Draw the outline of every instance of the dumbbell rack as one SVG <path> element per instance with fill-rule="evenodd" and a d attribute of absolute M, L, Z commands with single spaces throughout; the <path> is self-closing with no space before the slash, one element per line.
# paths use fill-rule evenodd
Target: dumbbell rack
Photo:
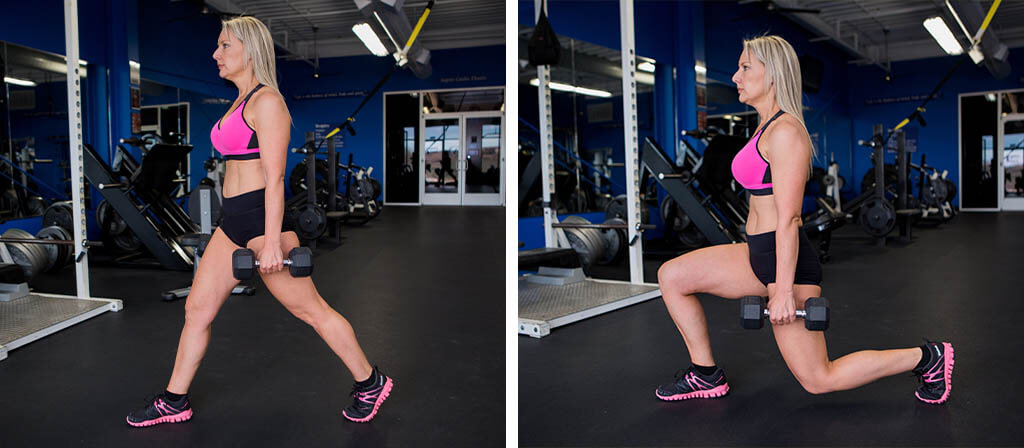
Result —
<path fill-rule="evenodd" d="M 71 184 L 74 213 L 74 246 L 77 253 L 75 264 L 77 296 L 73 296 L 27 292 L 27 285 L 23 283 L 18 285 L 0 284 L 12 291 L 20 291 L 11 295 L 10 300 L 0 301 L 0 360 L 6 359 L 9 351 L 109 311 L 120 311 L 123 307 L 122 300 L 91 297 L 89 291 L 88 256 L 82 244 L 85 240 L 84 188 L 82 155 L 83 151 L 81 124 L 79 57 L 78 44 L 78 19 L 76 2 L 64 2 L 64 14 L 67 70 L 68 110 L 71 170 Z M 12 260 L 5 244 L 0 246 L 0 258 L 6 261 Z"/>

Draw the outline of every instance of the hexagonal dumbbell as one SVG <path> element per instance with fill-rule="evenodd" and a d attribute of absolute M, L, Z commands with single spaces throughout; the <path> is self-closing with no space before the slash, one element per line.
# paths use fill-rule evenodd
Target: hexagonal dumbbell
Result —
<path fill-rule="evenodd" d="M 804 319 L 806 329 L 815 331 L 823 331 L 828 329 L 830 320 L 830 309 L 827 299 L 819 296 L 806 300 L 804 310 L 796 310 L 796 317 Z M 741 325 L 747 329 L 759 329 L 763 327 L 765 319 L 769 317 L 769 312 L 766 308 L 766 298 L 758 296 L 746 296 L 741 301 Z"/>
<path fill-rule="evenodd" d="M 311 275 L 313 267 L 311 250 L 307 247 L 296 247 L 289 252 L 289 257 L 282 261 L 284 265 L 288 266 L 290 274 L 294 277 L 303 277 Z M 251 278 L 254 274 L 259 263 L 251 249 L 244 248 L 235 250 L 232 256 L 232 265 L 234 277 L 240 280 L 245 280 Z"/>

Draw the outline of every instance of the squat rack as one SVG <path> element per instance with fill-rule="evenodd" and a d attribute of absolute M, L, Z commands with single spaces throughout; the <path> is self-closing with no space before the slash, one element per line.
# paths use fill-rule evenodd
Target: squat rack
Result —
<path fill-rule="evenodd" d="M 85 206 L 84 199 L 85 187 L 83 179 L 83 148 L 81 118 L 81 97 L 77 0 L 64 0 L 64 16 L 66 48 L 69 138 L 69 149 L 71 153 L 71 180 L 73 215 L 73 246 L 78 252 L 75 257 L 76 281 L 76 296 L 33 293 L 8 301 L 0 302 L 0 360 L 6 359 L 8 350 L 14 349 L 109 311 L 120 311 L 123 307 L 122 300 L 90 297 L 89 285 Z M 0 251 L 6 252 L 6 247 L 0 244 Z"/>
<path fill-rule="evenodd" d="M 630 274 L 630 282 L 587 279 L 573 284 L 561 285 L 534 284 L 521 277 L 518 283 L 519 305 L 519 333 L 539 338 L 548 335 L 551 329 L 661 296 L 658 285 L 643 282 L 643 266 L 641 210 L 640 191 L 640 164 L 637 125 L 635 73 L 636 66 L 633 0 L 619 0 L 625 153 L 627 212 L 625 229 L 627 234 Z M 556 223 L 557 218 L 551 206 L 551 197 L 555 190 L 550 81 L 550 66 L 537 66 L 542 184 L 542 199 L 544 206 L 543 224 L 546 247 L 571 247 L 560 228 L 581 226 L 576 224 Z M 535 0 L 535 19 L 539 19 L 542 7 L 546 15 L 546 2 Z M 590 225 L 596 228 L 623 227 L 612 225 Z"/>

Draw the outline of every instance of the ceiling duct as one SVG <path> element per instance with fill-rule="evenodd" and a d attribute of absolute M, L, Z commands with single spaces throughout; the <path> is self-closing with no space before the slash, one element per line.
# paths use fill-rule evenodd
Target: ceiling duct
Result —
<path fill-rule="evenodd" d="M 994 77 L 999 79 L 1004 78 L 1011 73 L 1011 67 L 1008 61 L 1009 49 L 1005 44 L 1001 43 L 990 26 L 984 34 L 979 45 L 984 57 L 983 64 Z M 977 0 L 969 1 L 951 1 L 950 3 L 968 30 L 979 30 L 987 12 Z"/>

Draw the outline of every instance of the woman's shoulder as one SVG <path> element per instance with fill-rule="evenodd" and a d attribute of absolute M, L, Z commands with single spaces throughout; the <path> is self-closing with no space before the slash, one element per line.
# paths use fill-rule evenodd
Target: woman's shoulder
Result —
<path fill-rule="evenodd" d="M 249 102 L 255 105 L 276 104 L 283 104 L 284 100 L 282 95 L 277 88 L 266 84 L 254 93 L 250 99 Z"/>

